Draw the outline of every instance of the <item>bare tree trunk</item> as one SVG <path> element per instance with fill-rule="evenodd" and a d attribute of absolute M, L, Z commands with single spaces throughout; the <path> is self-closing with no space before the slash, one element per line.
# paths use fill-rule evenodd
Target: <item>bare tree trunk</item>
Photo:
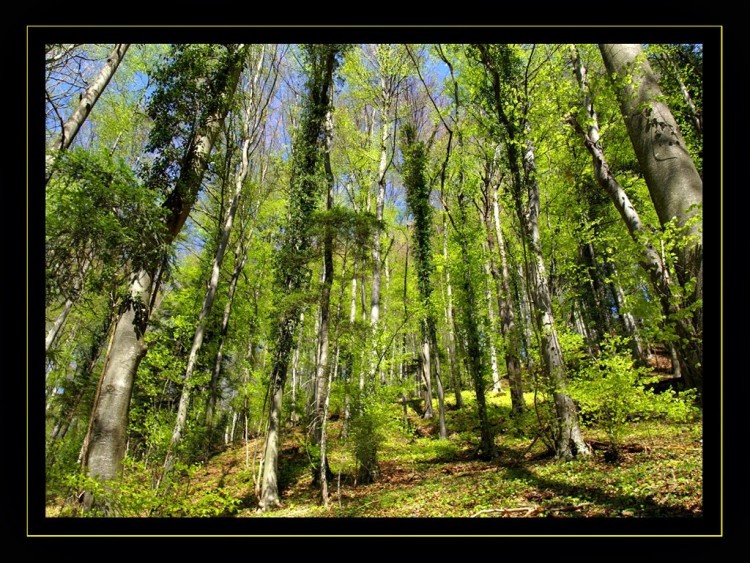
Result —
<path fill-rule="evenodd" d="M 231 313 L 238 281 L 246 262 L 248 241 L 244 237 L 240 237 L 237 242 L 237 246 L 234 251 L 235 261 L 235 267 L 230 281 L 227 300 L 224 309 L 219 337 L 219 342 L 211 378 L 209 385 L 209 392 L 206 404 L 206 424 L 209 429 L 213 427 L 213 419 L 215 406 L 218 399 L 218 385 L 220 378 L 224 346 L 228 330 Z M 252 228 L 247 238 L 252 237 Z"/>
<path fill-rule="evenodd" d="M 119 472 L 124 454 L 127 435 L 127 419 L 135 372 L 138 364 L 147 351 L 143 339 L 143 334 L 147 317 L 147 305 L 150 301 L 151 277 L 145 272 L 141 272 L 130 286 L 130 300 L 118 319 L 112 341 L 108 360 L 105 365 L 99 386 L 100 390 L 93 409 L 86 451 L 83 458 L 83 464 L 90 476 L 108 480 L 115 478 Z M 84 502 L 89 508 L 93 499 L 90 495 Z"/>
<path fill-rule="evenodd" d="M 51 148 L 52 152 L 47 158 L 47 168 L 45 180 L 45 184 L 48 183 L 53 173 L 53 168 L 56 154 L 68 149 L 102 93 L 107 86 L 129 48 L 130 44 L 116 44 L 96 78 L 88 86 L 86 91 L 82 94 L 78 105 L 73 113 L 64 124 L 60 135 Z"/>
<path fill-rule="evenodd" d="M 175 424 L 164 464 L 164 468 L 160 481 L 168 474 L 174 463 L 175 450 L 180 442 L 187 419 L 187 413 L 192 391 L 192 377 L 205 334 L 206 321 L 212 309 L 218 288 L 220 274 L 224 256 L 231 232 L 243 185 L 249 169 L 250 138 L 245 138 L 242 149 L 242 160 L 239 172 L 236 178 L 234 194 L 223 225 L 212 265 L 211 274 L 200 312 L 196 323 L 196 327 L 189 355 Z"/>
<path fill-rule="evenodd" d="M 45 342 L 45 353 L 49 353 L 59 336 L 75 301 L 79 296 L 85 282 L 85 277 L 91 266 L 91 257 L 89 256 L 84 261 L 81 268 L 79 276 L 74 280 L 73 289 L 73 295 L 67 298 L 62 311 L 51 327 L 47 334 Z"/>
<path fill-rule="evenodd" d="M 438 398 L 438 415 L 439 439 L 447 439 L 447 430 L 445 418 L 445 405 L 444 390 L 440 374 L 440 365 L 437 344 L 437 337 L 435 327 L 434 320 L 430 319 L 429 327 L 431 346 L 433 357 L 432 368 L 435 379 Z"/>
<path fill-rule="evenodd" d="M 388 167 L 388 140 L 390 136 L 389 132 L 388 115 L 390 108 L 390 97 L 382 86 L 383 104 L 381 111 L 381 125 L 380 156 L 377 182 L 376 205 L 376 218 L 378 222 L 382 222 L 385 202 L 386 174 Z M 381 257 L 382 252 L 380 227 L 375 227 L 374 232 L 372 256 L 373 262 L 373 268 L 371 292 L 370 323 L 372 327 L 373 337 L 377 338 L 380 313 L 381 275 L 382 264 Z M 374 340 L 371 361 L 371 370 L 375 369 L 378 354 L 377 345 Z M 373 372 L 372 377 L 377 377 Z"/>
<path fill-rule="evenodd" d="M 525 409 L 525 403 L 523 392 L 518 337 L 511 300 L 512 293 L 510 285 L 510 277 L 505 244 L 501 228 L 497 190 L 491 189 L 494 229 L 500 256 L 501 270 L 501 284 L 498 288 L 498 303 L 501 321 L 501 330 L 506 343 L 505 358 L 511 391 L 512 413 L 521 414 Z"/>
<path fill-rule="evenodd" d="M 489 342 L 492 378 L 493 382 L 493 392 L 500 393 L 502 389 L 499 375 L 498 364 L 496 349 L 494 342 L 494 337 L 496 330 L 496 321 L 494 311 L 492 306 L 491 271 L 489 262 L 485 261 L 484 266 L 486 281 L 486 300 L 489 318 Z"/>
<path fill-rule="evenodd" d="M 463 408 L 463 402 L 458 371 L 459 367 L 456 356 L 456 341 L 454 329 L 455 324 L 453 314 L 452 291 L 450 273 L 448 265 L 448 235 L 446 214 L 443 212 L 443 252 L 445 280 L 445 292 L 446 298 L 445 311 L 446 327 L 448 338 L 448 354 L 450 367 L 451 381 L 453 386 L 456 399 L 456 408 Z"/>
<path fill-rule="evenodd" d="M 431 368 L 430 344 L 429 337 L 426 331 L 424 331 L 422 345 L 420 351 L 421 360 L 420 365 L 420 370 L 423 387 L 424 410 L 423 419 L 431 419 L 434 415 L 432 404 Z"/>
<path fill-rule="evenodd" d="M 529 134 L 529 126 L 527 121 L 524 125 L 527 138 L 523 155 L 524 169 L 529 197 L 527 221 L 527 232 L 529 236 L 529 247 L 531 251 L 530 274 L 532 285 L 532 297 L 537 310 L 542 355 L 548 370 L 558 421 L 558 429 L 555 446 L 557 459 L 569 459 L 573 457 L 590 455 L 591 451 L 585 442 L 579 427 L 576 407 L 567 392 L 567 385 L 564 361 L 553 317 L 552 303 L 547 284 L 547 280 L 540 239 L 538 222 L 539 210 L 539 190 L 535 176 L 534 149 Z"/>
<path fill-rule="evenodd" d="M 45 352 L 49 352 L 53 344 L 56 340 L 68 316 L 73 304 L 73 300 L 69 298 L 65 303 L 62 311 L 51 327 L 47 334 L 45 342 Z"/>

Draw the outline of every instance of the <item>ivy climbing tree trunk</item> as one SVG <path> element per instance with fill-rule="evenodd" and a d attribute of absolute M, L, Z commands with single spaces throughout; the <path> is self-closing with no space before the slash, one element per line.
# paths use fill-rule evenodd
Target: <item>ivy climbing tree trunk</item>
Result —
<path fill-rule="evenodd" d="M 330 398 L 330 382 L 331 378 L 329 360 L 330 320 L 330 302 L 334 276 L 333 247 L 333 233 L 329 224 L 324 235 L 323 247 L 323 276 L 320 299 L 320 324 L 317 337 L 318 341 L 318 350 L 315 380 L 314 410 L 310 428 L 313 443 L 321 446 L 320 459 L 313 466 L 313 480 L 321 484 L 321 492 L 324 504 L 327 504 L 327 476 L 330 471 L 327 464 L 324 435 L 325 419 Z M 324 126 L 325 132 L 325 145 L 324 164 L 326 189 L 325 193 L 326 209 L 329 213 L 333 207 L 334 178 L 330 156 L 333 138 L 332 112 L 330 108 L 326 114 Z"/>
<path fill-rule="evenodd" d="M 330 103 L 330 93 L 340 48 L 336 45 L 306 45 L 306 56 L 308 68 L 305 104 L 292 148 L 292 166 L 290 184 L 289 211 L 285 235 L 279 252 L 278 285 L 279 314 L 275 329 L 275 347 L 272 360 L 268 427 L 264 451 L 259 506 L 263 511 L 279 504 L 278 463 L 283 395 L 289 357 L 295 344 L 295 335 L 301 307 L 298 299 L 289 300 L 290 296 L 304 288 L 307 282 L 307 252 L 311 243 L 308 228 L 311 217 L 317 207 L 323 183 L 319 179 L 322 150 L 319 140 L 324 131 L 325 121 Z"/>
<path fill-rule="evenodd" d="M 424 317 L 422 323 L 422 371 L 426 386 L 425 407 L 425 418 L 432 413 L 431 377 L 434 372 L 438 389 L 439 430 L 441 439 L 447 439 L 447 432 L 445 423 L 444 394 L 438 368 L 436 328 L 435 317 L 431 301 L 432 289 L 431 277 L 434 271 L 431 251 L 432 225 L 432 207 L 429 199 L 431 190 L 424 176 L 424 170 L 427 156 L 424 143 L 416 138 L 417 132 L 413 123 L 406 123 L 402 129 L 403 140 L 401 146 L 404 161 L 402 170 L 408 208 L 414 218 L 414 229 L 416 268 L 419 290 L 424 310 Z"/>
<path fill-rule="evenodd" d="M 128 411 L 136 372 L 139 364 L 148 349 L 143 340 L 153 303 L 152 274 L 143 270 L 133 275 L 128 297 L 122 304 L 110 347 L 110 352 L 99 383 L 100 391 L 93 406 L 90 428 L 82 461 L 89 475 L 105 480 L 113 479 L 120 471 L 126 444 Z M 181 230 L 200 189 L 200 183 L 207 167 L 208 159 L 227 113 L 230 100 L 236 88 L 244 56 L 232 56 L 228 61 L 226 91 L 220 93 L 218 108 L 199 129 L 184 159 L 179 178 L 164 205 L 168 212 L 165 222 L 167 227 L 166 244 L 171 243 Z M 88 493 L 84 499 L 85 507 L 90 507 L 93 499 Z"/>

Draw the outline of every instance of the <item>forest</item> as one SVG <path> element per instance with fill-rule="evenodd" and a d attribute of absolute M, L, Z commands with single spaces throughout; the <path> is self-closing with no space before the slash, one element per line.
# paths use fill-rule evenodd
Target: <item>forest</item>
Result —
<path fill-rule="evenodd" d="M 44 45 L 45 148 L 44 181 L 44 500 L 46 517 L 298 517 L 616 518 L 703 517 L 703 44 L 400 44 L 53 43 Z M 720 376 L 711 365 L 707 391 Z"/>

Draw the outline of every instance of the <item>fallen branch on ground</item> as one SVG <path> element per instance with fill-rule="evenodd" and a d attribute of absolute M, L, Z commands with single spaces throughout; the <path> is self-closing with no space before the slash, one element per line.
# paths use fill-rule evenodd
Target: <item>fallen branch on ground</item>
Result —
<path fill-rule="evenodd" d="M 496 508 L 482 510 L 472 515 L 471 519 L 487 513 L 525 513 L 524 516 L 546 512 L 564 512 L 577 511 L 584 507 L 593 504 L 589 502 L 585 502 L 577 505 L 573 505 L 551 508 L 547 508 L 539 506 L 528 506 L 524 507 L 500 509 Z"/>

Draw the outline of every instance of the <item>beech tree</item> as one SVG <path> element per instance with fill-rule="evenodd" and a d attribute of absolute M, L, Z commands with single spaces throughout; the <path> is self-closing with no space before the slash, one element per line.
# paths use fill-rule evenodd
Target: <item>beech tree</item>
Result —
<path fill-rule="evenodd" d="M 149 177 L 153 185 L 166 188 L 174 179 L 173 187 L 164 201 L 168 214 L 165 221 L 167 231 L 164 244 L 169 244 L 180 232 L 200 188 L 200 183 L 207 166 L 207 160 L 221 127 L 238 80 L 244 56 L 244 46 L 231 46 L 225 48 L 213 70 L 205 57 L 216 47 L 208 47 L 205 54 L 196 49 L 185 48 L 176 52 L 173 67 L 164 69 L 162 90 L 158 90 L 151 107 L 156 124 L 151 139 L 151 150 L 167 147 L 176 136 L 186 132 L 179 130 L 181 116 L 168 112 L 160 113 L 160 104 L 172 103 L 169 98 L 185 94 L 181 87 L 189 86 L 196 92 L 195 78 L 183 74 L 171 75 L 188 83 L 170 90 L 167 81 L 171 73 L 180 72 L 202 60 L 203 64 L 194 70 L 215 73 L 202 79 L 212 84 L 208 99 L 200 106 L 201 118 L 196 129 L 191 129 L 188 144 L 183 147 L 182 162 L 176 162 L 169 150 L 163 150 Z M 128 296 L 123 302 L 95 399 L 89 430 L 83 448 L 84 465 L 91 476 L 106 480 L 114 478 L 120 469 L 126 446 L 128 409 L 136 370 L 147 350 L 143 340 L 156 293 L 154 283 L 158 286 L 158 279 L 154 280 L 155 267 L 138 270 L 133 274 Z M 89 507 L 94 500 L 90 495 L 86 503 Z M 179 176 L 173 171 L 176 166 L 179 170 Z"/>
<path fill-rule="evenodd" d="M 685 141 L 669 108 L 664 101 L 657 79 L 639 44 L 599 44 L 600 50 L 606 67 L 613 79 L 623 118 L 660 221 L 663 227 L 673 220 L 686 238 L 679 250 L 677 275 L 691 303 L 702 299 L 703 270 L 701 222 L 696 219 L 703 202 L 703 182 L 687 149 Z M 681 367 L 684 376 L 691 386 L 702 389 L 702 308 L 698 305 L 692 313 L 696 336 L 684 344 L 696 350 Z"/>

